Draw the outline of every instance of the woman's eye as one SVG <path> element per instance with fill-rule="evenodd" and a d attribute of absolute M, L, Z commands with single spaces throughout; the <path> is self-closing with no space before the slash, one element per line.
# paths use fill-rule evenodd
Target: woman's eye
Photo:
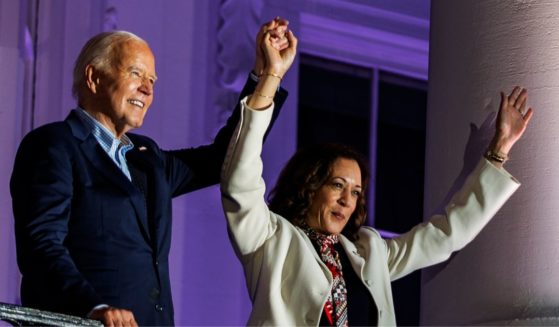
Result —
<path fill-rule="evenodd" d="M 333 185 L 334 187 L 339 189 L 343 188 L 343 185 L 342 184 L 338 182 L 334 182 Z"/>
<path fill-rule="evenodd" d="M 141 76 L 140 72 L 136 71 L 132 71 L 131 74 L 137 77 L 140 77 Z"/>
<path fill-rule="evenodd" d="M 361 192 L 359 191 L 353 191 L 352 193 L 355 197 L 359 197 L 361 194 Z"/>

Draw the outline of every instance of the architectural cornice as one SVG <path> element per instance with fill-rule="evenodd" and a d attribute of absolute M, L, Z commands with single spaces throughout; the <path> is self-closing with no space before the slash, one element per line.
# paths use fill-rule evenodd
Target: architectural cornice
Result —
<path fill-rule="evenodd" d="M 429 31 L 429 20 L 341 0 L 322 0 L 306 3 L 300 15 L 300 52 L 368 67 L 373 67 L 421 79 L 427 80 L 428 71 Z"/>

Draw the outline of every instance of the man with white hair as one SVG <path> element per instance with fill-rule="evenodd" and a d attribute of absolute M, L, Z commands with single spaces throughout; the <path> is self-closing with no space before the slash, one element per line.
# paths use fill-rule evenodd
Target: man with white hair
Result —
<path fill-rule="evenodd" d="M 239 119 L 239 107 L 235 108 L 227 123 L 217 134 L 212 144 L 195 148 L 169 151 L 163 150 L 150 138 L 128 132 L 141 126 L 154 97 L 154 85 L 157 79 L 154 56 L 147 43 L 133 33 L 117 31 L 98 34 L 86 43 L 75 63 L 73 92 L 79 104 L 65 120 L 40 127 L 26 135 L 19 147 L 10 184 L 14 211 L 18 264 L 22 275 L 21 296 L 23 305 L 31 307 L 98 319 L 108 326 L 174 325 L 168 260 L 171 234 L 171 198 L 218 183 L 219 173 L 230 138 Z M 276 48 L 292 52 L 284 36 L 287 26 L 286 20 L 276 19 L 262 27 L 257 37 L 257 58 L 254 71 L 241 93 L 241 98 L 253 91 L 265 60 L 258 48 L 266 31 L 273 34 Z M 276 108 L 280 108 L 288 94 L 280 88 L 275 95 Z"/>

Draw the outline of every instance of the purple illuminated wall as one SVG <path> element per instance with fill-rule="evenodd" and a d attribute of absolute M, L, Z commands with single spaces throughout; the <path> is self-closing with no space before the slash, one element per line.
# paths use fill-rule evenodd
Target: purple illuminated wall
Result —
<path fill-rule="evenodd" d="M 158 79 L 155 91 L 155 99 L 144 125 L 138 132 L 151 136 L 164 148 L 187 147 L 209 142 L 226 117 L 253 62 L 253 39 L 260 24 L 275 16 L 287 17 L 300 42 L 299 51 L 368 67 L 379 68 L 426 80 L 427 72 L 428 1 L 402 0 L 396 5 L 385 1 L 343 0 L 282 1 L 254 0 L 233 1 L 227 0 L 126 0 L 85 1 L 41 0 L 37 9 L 35 0 L 0 0 L 0 142 L 2 149 L 0 163 L 0 301 L 18 303 L 19 275 L 16 267 L 11 208 L 8 184 L 16 148 L 22 136 L 33 127 L 64 118 L 75 104 L 70 95 L 72 64 L 80 48 L 89 37 L 103 30 L 115 28 L 129 30 L 146 39 L 155 53 Z M 171 258 L 171 272 L 177 325 L 240 325 L 244 323 L 250 308 L 241 267 L 234 255 L 228 240 L 217 186 L 174 200 L 174 222 Z M 298 72 L 297 62 L 281 84 L 291 92 L 282 114 L 269 137 L 264 152 L 266 180 L 270 183 L 275 180 L 279 170 L 295 149 L 296 139 L 296 108 Z M 25 42 L 26 28 L 29 36 L 37 35 L 37 52 L 33 57 L 32 37 Z"/>
<path fill-rule="evenodd" d="M 23 64 L 21 59 L 21 52 L 18 46 L 18 29 L 20 17 L 19 12 L 19 4 L 15 2 L 0 1 L 0 70 L 5 72 L 5 76 L 0 77 L 0 97 L 1 101 L 0 110 L 0 141 L 2 152 L 0 159 L 0 292 L 0 301 L 13 302 L 17 301 L 19 289 L 19 274 L 15 266 L 15 251 L 11 210 L 11 205 L 8 186 L 12 163 L 20 137 L 18 126 L 21 122 L 15 109 L 21 107 L 22 92 L 19 86 L 22 81 Z"/>

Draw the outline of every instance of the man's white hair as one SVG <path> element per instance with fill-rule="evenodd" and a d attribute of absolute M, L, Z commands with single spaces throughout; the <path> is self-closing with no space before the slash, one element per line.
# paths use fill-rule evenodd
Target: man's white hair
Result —
<path fill-rule="evenodd" d="M 128 31 L 111 31 L 98 34 L 90 39 L 82 48 L 74 64 L 72 91 L 73 97 L 79 100 L 81 96 L 80 92 L 86 82 L 85 69 L 87 65 L 91 65 L 97 69 L 106 72 L 111 68 L 111 64 L 113 64 L 113 52 L 116 47 L 125 42 L 131 40 L 136 40 L 147 44 L 147 42 L 138 36 Z"/>

